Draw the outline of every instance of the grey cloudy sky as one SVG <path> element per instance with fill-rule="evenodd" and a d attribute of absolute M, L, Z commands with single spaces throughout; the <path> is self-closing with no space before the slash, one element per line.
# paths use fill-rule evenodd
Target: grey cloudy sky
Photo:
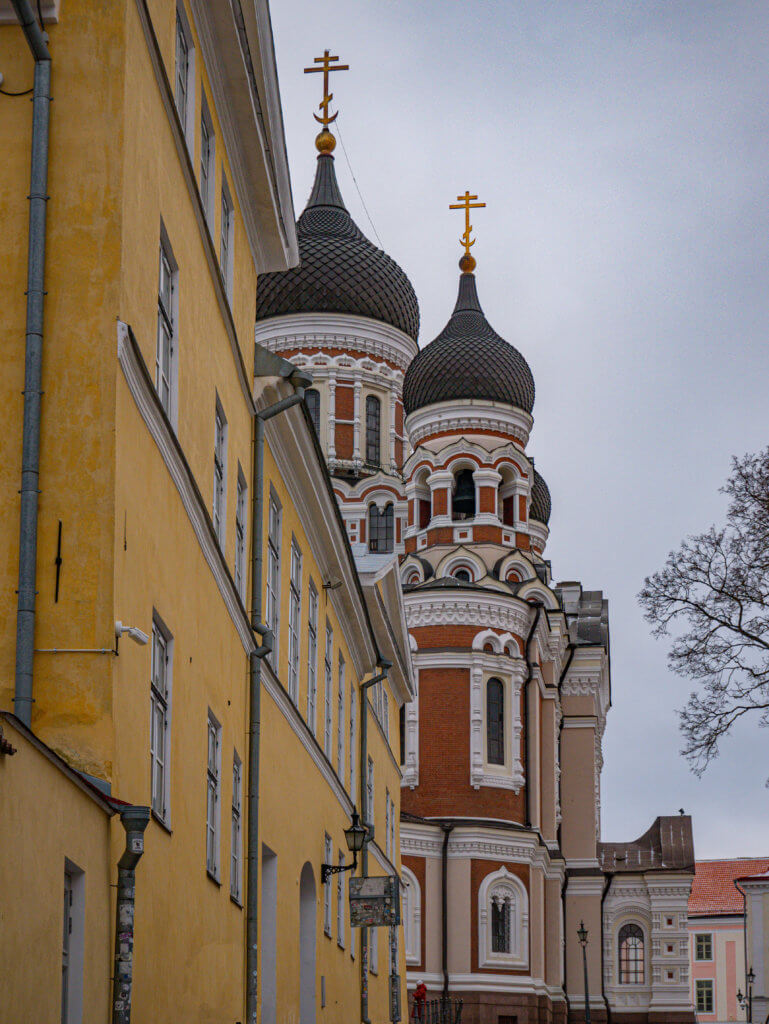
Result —
<path fill-rule="evenodd" d="M 536 380 L 535 426 L 529 448 L 551 489 L 554 508 L 548 552 L 556 579 L 580 579 L 588 590 L 601 588 L 610 600 L 613 698 L 604 744 L 603 838 L 632 839 L 646 829 L 657 813 L 693 813 L 698 857 L 769 854 L 769 734 L 748 726 L 724 745 L 720 760 L 698 781 L 681 758 L 675 711 L 685 700 L 689 685 L 667 671 L 664 644 L 651 638 L 635 599 L 645 575 L 656 569 L 679 540 L 721 518 L 726 504 L 719 492 L 733 455 L 767 444 L 769 169 L 769 5 L 761 0 L 604 2 L 576 0 L 418 0 L 272 0 L 272 15 L 297 213 L 304 206 L 314 170 L 312 110 L 319 99 L 319 78 L 301 72 L 327 46 L 352 68 L 332 77 L 341 133 L 357 182 L 383 246 L 408 272 L 421 303 L 423 345 L 439 332 L 454 305 L 462 217 L 446 208 L 467 187 L 489 205 L 474 215 L 480 298 L 491 324 L 526 355 Z M 345 200 L 362 230 L 373 236 L 340 146 L 336 166 Z"/>

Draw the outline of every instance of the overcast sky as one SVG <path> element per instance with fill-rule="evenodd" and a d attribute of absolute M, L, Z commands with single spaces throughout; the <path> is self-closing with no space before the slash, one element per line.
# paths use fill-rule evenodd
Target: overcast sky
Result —
<path fill-rule="evenodd" d="M 423 346 L 441 330 L 456 300 L 461 215 L 446 208 L 467 187 L 489 205 L 474 214 L 479 295 L 488 319 L 530 362 L 536 383 L 535 424 L 529 448 L 554 498 L 548 554 L 555 579 L 580 579 L 586 589 L 602 589 L 610 604 L 613 703 L 604 740 L 603 839 L 630 840 L 644 832 L 657 814 L 693 813 L 697 857 L 769 855 L 769 733 L 750 726 L 724 745 L 720 759 L 698 781 L 681 758 L 676 709 L 684 703 L 690 685 L 667 671 L 665 643 L 652 639 L 635 600 L 645 575 L 657 569 L 682 537 L 722 518 L 726 502 L 718 492 L 734 455 L 766 445 L 769 372 L 768 221 L 769 5 L 761 0 L 604 2 L 573 0 L 466 0 L 272 0 L 272 13 L 296 211 L 303 209 L 314 172 L 314 110 L 320 98 L 320 76 L 301 74 L 315 56 L 330 47 L 352 70 L 332 76 L 341 133 L 355 177 L 383 247 L 406 270 L 420 299 Z M 376 241 L 340 146 L 336 166 L 345 201 L 362 230 Z"/>

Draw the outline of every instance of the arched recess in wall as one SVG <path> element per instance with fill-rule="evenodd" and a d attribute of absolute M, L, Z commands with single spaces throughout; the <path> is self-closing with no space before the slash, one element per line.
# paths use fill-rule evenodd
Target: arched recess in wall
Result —
<path fill-rule="evenodd" d="M 415 966 L 421 963 L 421 888 L 415 874 L 407 866 L 402 866 L 401 872 L 403 887 L 403 916 L 405 955 L 407 965 Z"/>
<path fill-rule="evenodd" d="M 311 864 L 307 861 L 303 866 L 300 878 L 299 906 L 299 942 L 300 968 L 299 975 L 300 1009 L 299 1024 L 315 1024 L 316 1012 L 315 978 L 316 972 L 316 891 L 314 875 Z"/>
<path fill-rule="evenodd" d="M 506 967 L 527 968 L 529 959 L 528 938 L 529 903 L 527 891 L 520 879 L 503 866 L 485 877 L 481 883 L 478 895 L 478 954 L 480 967 Z"/>

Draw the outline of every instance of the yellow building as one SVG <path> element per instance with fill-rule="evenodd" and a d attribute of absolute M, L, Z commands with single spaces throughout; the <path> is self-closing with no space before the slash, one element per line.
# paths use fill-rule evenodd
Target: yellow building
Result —
<path fill-rule="evenodd" d="M 370 716 L 366 758 L 372 757 L 375 838 L 369 845 L 369 871 L 385 875 L 398 867 L 399 768 L 389 742 L 411 685 L 396 588 L 383 577 L 364 588 L 355 568 L 310 422 L 300 404 L 264 422 L 264 451 L 256 410 L 296 393 L 304 378 L 288 364 L 257 366 L 253 336 L 257 274 L 291 267 L 298 256 L 267 0 L 213 4 L 200 0 L 71 0 L 42 3 L 45 35 L 28 0 L 0 4 L 0 115 L 2 249 L 0 378 L 5 415 L 0 454 L 0 583 L 0 701 L 5 739 L 0 745 L 0 813 L 12 839 L 0 854 L 0 992 L 10 1020 L 104 1021 L 112 1008 L 120 1021 L 247 1021 L 351 1019 L 361 994 L 360 940 L 338 908 L 350 875 L 338 874 L 321 890 L 320 863 L 345 851 L 343 831 L 367 784 L 360 772 L 361 683 L 390 659 L 389 723 Z M 388 946 L 381 928 L 369 995 L 371 1020 L 388 1018 Z M 299 962 L 301 920 L 313 932 L 315 959 Z M 111 992 L 116 919 L 120 920 L 116 991 Z M 308 713 L 308 679 L 315 679 L 315 722 Z M 135 909 L 123 899 L 135 866 Z M 259 796 L 259 815 L 248 816 L 250 791 Z M 252 525 L 264 539 L 252 560 Z M 331 707 L 331 741 L 326 737 L 326 703 Z"/>

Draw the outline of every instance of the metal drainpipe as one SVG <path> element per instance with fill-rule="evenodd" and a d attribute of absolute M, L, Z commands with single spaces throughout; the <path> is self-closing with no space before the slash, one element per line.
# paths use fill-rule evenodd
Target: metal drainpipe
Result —
<path fill-rule="evenodd" d="M 11 0 L 32 54 L 35 59 L 29 209 L 24 398 L 23 410 L 22 465 L 20 496 L 19 559 L 14 713 L 27 727 L 31 727 L 34 645 L 40 431 L 42 384 L 42 364 L 48 160 L 51 68 L 51 57 L 47 47 L 47 35 L 37 23 L 28 0 Z"/>
<path fill-rule="evenodd" d="M 559 705 L 561 702 L 562 685 L 574 656 L 575 650 L 574 644 L 570 644 L 568 657 L 565 665 L 561 673 L 558 684 L 558 691 Z M 562 732 L 563 730 L 563 714 L 562 712 L 559 724 L 557 751 L 559 768 L 561 763 Z M 562 828 L 560 822 L 557 828 L 557 839 L 559 850 L 561 849 L 561 840 Z M 559 773 L 558 792 L 558 801 L 560 805 L 561 788 L 560 775 Z"/>
<path fill-rule="evenodd" d="M 261 593 L 262 585 L 264 425 L 265 421 L 298 404 L 304 399 L 305 389 L 313 379 L 303 371 L 295 370 L 289 379 L 296 392 L 255 414 L 253 459 L 252 532 L 251 628 L 262 636 L 262 644 L 250 653 L 248 787 L 247 871 L 246 888 L 247 897 L 246 936 L 246 1020 L 251 1024 L 256 1024 L 258 1009 L 258 958 L 259 946 L 258 923 L 259 824 L 258 817 L 260 776 L 261 661 L 273 648 L 274 636 L 269 626 L 261 622 Z M 287 368 L 291 365 L 284 361 Z"/>
<path fill-rule="evenodd" d="M 530 796 L 529 792 L 531 776 L 531 744 L 529 735 L 530 719 L 530 698 L 529 693 L 530 685 L 533 675 L 533 669 L 529 651 L 531 642 L 538 625 L 543 607 L 541 603 L 532 602 L 536 609 L 536 613 L 525 644 L 525 656 L 527 668 L 527 674 L 524 684 L 524 709 L 525 721 L 524 734 L 526 745 L 526 784 L 524 790 L 524 809 L 525 827 L 531 829 L 530 812 Z"/>
<path fill-rule="evenodd" d="M 367 692 L 370 687 L 386 679 L 392 663 L 380 657 L 378 664 L 381 669 L 379 673 L 360 685 L 361 722 L 360 731 L 360 792 L 361 814 L 364 825 L 373 825 L 373 808 L 368 808 L 367 791 L 367 758 L 368 711 L 369 707 Z M 361 931 L 361 1018 L 362 1024 L 372 1024 L 368 1015 L 368 929 L 364 927 Z M 361 856 L 361 877 L 368 877 L 368 857 L 367 844 L 364 844 Z"/>
<path fill-rule="evenodd" d="M 118 863 L 118 874 L 113 987 L 112 1024 L 130 1024 L 132 993 L 135 895 L 135 868 L 144 851 L 144 832 L 150 819 L 150 808 L 145 806 L 130 806 L 121 809 L 120 818 L 126 832 L 126 847 Z"/>
<path fill-rule="evenodd" d="M 743 932 L 744 954 L 744 964 L 745 976 L 744 980 L 746 997 L 748 995 L 749 989 L 747 978 L 748 968 L 747 926 L 747 916 L 746 895 L 745 891 L 741 889 L 737 881 L 733 879 L 733 884 L 742 897 L 743 903 Z M 749 1011 L 746 1015 L 746 1020 L 747 1024 L 751 1024 L 752 1012 L 752 1006 L 750 1006 Z"/>
<path fill-rule="evenodd" d="M 443 1001 L 447 1000 L 449 992 L 448 953 L 447 947 L 448 937 L 448 897 L 447 874 L 447 853 L 450 834 L 454 830 L 455 824 L 441 824 L 443 832 L 442 855 L 442 961 L 443 983 Z"/>
<path fill-rule="evenodd" d="M 608 999 L 606 995 L 605 984 L 605 973 L 604 968 L 605 964 L 604 941 L 604 903 L 613 878 L 613 873 L 608 872 L 602 895 L 600 908 L 601 918 L 601 989 L 607 1015 L 607 1024 L 612 1024 L 612 1010 Z"/>

